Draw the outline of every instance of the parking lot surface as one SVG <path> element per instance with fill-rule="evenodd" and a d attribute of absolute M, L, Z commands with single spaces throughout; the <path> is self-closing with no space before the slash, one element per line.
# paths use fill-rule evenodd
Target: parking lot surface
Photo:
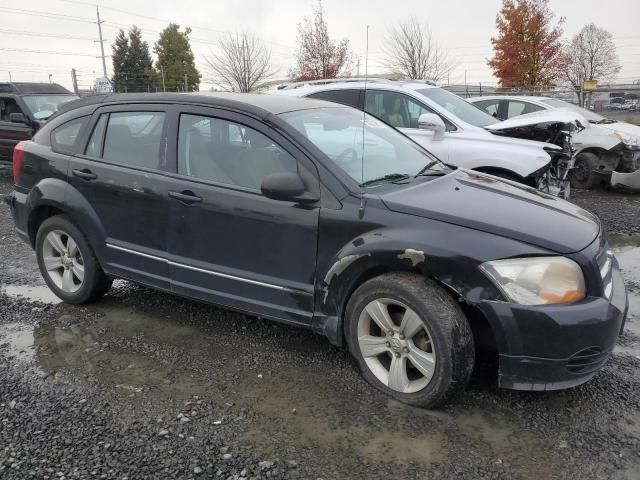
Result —
<path fill-rule="evenodd" d="M 346 350 L 338 349 L 311 333 L 161 293 L 118 280 L 106 298 L 92 306 L 77 307 L 61 304 L 43 284 L 32 251 L 16 237 L 7 205 L 0 207 L 0 479 L 73 479 L 78 478 L 141 479 L 179 478 L 420 479 L 432 478 L 559 479 L 569 478 L 640 479 L 640 201 L 640 196 L 600 190 L 574 193 L 575 202 L 599 215 L 609 232 L 630 293 L 630 317 L 610 361 L 589 383 L 566 391 L 526 393 L 496 389 L 496 364 L 489 355 L 481 355 L 469 389 L 455 402 L 438 411 L 419 410 L 393 401 L 365 384 Z M 10 169 L 0 169 L 0 194 L 11 191 Z"/>

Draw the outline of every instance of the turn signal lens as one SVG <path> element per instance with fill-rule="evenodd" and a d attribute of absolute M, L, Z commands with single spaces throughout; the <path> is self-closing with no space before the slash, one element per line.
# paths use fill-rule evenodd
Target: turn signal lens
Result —
<path fill-rule="evenodd" d="M 525 305 L 535 305 L 573 303 L 585 298 L 585 286 L 582 271 L 577 263 L 565 257 L 537 257 L 533 258 L 522 258 L 492 261 L 482 264 L 480 268 L 488 275 L 509 301 Z"/>

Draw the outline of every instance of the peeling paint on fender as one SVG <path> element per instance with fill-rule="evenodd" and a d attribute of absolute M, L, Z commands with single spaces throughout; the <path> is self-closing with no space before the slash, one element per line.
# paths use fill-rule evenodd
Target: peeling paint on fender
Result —
<path fill-rule="evenodd" d="M 335 262 L 325 275 L 324 283 L 329 286 L 333 278 L 334 277 L 340 275 L 346 268 L 357 260 L 363 257 L 370 256 L 370 252 L 366 254 L 360 254 L 348 255 Z"/>
<path fill-rule="evenodd" d="M 405 251 L 397 256 L 400 259 L 407 259 L 411 261 L 413 267 L 414 267 L 421 263 L 425 262 L 425 255 L 424 251 L 412 249 L 406 249 Z"/>

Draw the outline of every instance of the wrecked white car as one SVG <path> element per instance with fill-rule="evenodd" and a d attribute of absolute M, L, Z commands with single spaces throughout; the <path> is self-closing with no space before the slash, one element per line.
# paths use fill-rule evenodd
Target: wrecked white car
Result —
<path fill-rule="evenodd" d="M 586 122 L 580 115 L 561 113 L 550 111 L 538 117 L 531 117 L 529 125 L 496 125 L 496 119 L 453 93 L 427 83 L 413 80 L 398 81 L 375 78 L 377 79 L 324 80 L 289 84 L 278 90 L 278 94 L 317 98 L 347 105 L 364 110 L 403 132 L 447 164 L 483 172 L 522 183 L 567 198 L 569 191 L 565 170 L 571 168 L 569 133 L 576 123 Z"/>
<path fill-rule="evenodd" d="M 579 132 L 573 136 L 572 141 L 575 151 L 575 166 L 571 174 L 571 183 L 576 188 L 592 188 L 603 184 L 632 190 L 640 191 L 640 127 L 626 122 L 610 119 L 588 110 L 555 98 L 531 96 L 517 96 L 497 95 L 472 98 L 468 100 L 494 117 L 502 119 L 515 119 L 523 113 L 545 111 L 557 111 L 557 109 L 568 109 L 582 115 L 590 123 L 592 128 Z"/>

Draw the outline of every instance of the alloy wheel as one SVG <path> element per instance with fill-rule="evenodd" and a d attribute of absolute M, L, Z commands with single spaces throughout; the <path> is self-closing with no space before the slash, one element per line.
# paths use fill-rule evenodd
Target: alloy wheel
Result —
<path fill-rule="evenodd" d="M 56 286 L 65 293 L 73 293 L 77 291 L 81 288 L 84 281 L 84 260 L 76 242 L 70 235 L 60 230 L 54 230 L 46 234 L 42 246 L 42 256 L 45 269 L 49 277 Z"/>
<path fill-rule="evenodd" d="M 404 304 L 396 300 L 387 298 L 379 298 L 368 303 L 359 316 L 357 334 L 359 348 L 367 366 L 379 381 L 393 390 L 402 393 L 415 393 L 426 387 L 434 376 L 436 362 L 436 354 L 430 333 L 417 313 Z"/>

